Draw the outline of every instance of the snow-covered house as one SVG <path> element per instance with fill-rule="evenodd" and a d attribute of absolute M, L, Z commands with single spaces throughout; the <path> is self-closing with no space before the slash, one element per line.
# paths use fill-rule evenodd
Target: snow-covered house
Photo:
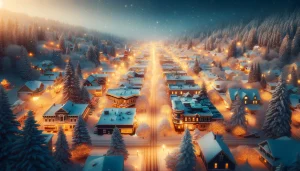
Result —
<path fill-rule="evenodd" d="M 169 91 L 169 95 L 173 94 L 176 95 L 182 95 L 188 93 L 192 95 L 197 94 L 199 94 L 201 89 L 200 90 L 200 86 L 196 84 L 169 84 L 168 87 Z"/>
<path fill-rule="evenodd" d="M 210 81 L 214 80 L 214 79 L 218 78 L 218 76 L 210 71 L 202 71 L 201 73 L 203 77 L 206 77 L 204 78 Z"/>
<path fill-rule="evenodd" d="M 17 91 L 18 97 L 22 100 L 28 100 L 32 97 L 39 96 L 43 93 L 45 89 L 45 85 L 40 81 L 28 81 Z"/>
<path fill-rule="evenodd" d="M 276 82 L 267 82 L 266 87 L 266 89 L 265 90 L 271 93 L 273 93 L 278 83 Z"/>
<path fill-rule="evenodd" d="M 297 155 L 300 154 L 300 142 L 297 140 L 293 139 L 289 137 L 279 137 L 281 138 L 273 139 L 268 139 L 258 144 L 258 148 L 256 150 L 259 154 L 259 158 L 261 162 L 269 168 L 269 170 L 274 171 L 278 165 L 282 164 L 286 167 L 290 167 L 297 158 Z"/>
<path fill-rule="evenodd" d="M 175 128 L 175 130 L 180 132 L 187 128 L 193 131 L 196 127 L 200 130 L 205 130 L 209 125 L 212 121 L 219 120 L 223 120 L 223 116 L 220 113 L 210 101 L 209 99 L 199 99 L 198 95 L 191 96 L 190 94 L 186 94 L 183 96 L 172 95 L 170 96 L 171 100 L 171 105 L 173 113 L 172 115 L 173 119 L 173 123 Z"/>
<path fill-rule="evenodd" d="M 19 122 L 21 126 L 23 125 L 25 120 L 26 120 L 28 111 L 27 108 L 26 102 L 19 99 L 17 101 L 12 104 L 14 105 L 11 105 L 11 109 L 13 113 L 16 117 L 17 121 Z"/>
<path fill-rule="evenodd" d="M 105 108 L 102 113 L 98 122 L 96 126 L 95 134 L 96 133 L 100 135 L 107 134 L 112 134 L 113 130 L 115 127 L 119 128 L 121 133 L 124 134 L 134 134 L 135 132 L 136 127 L 137 123 L 136 118 L 136 108 Z"/>
<path fill-rule="evenodd" d="M 119 87 L 126 87 L 136 89 L 141 89 L 143 84 L 144 79 L 139 77 L 135 77 L 133 78 L 121 79 L 119 83 Z"/>
<path fill-rule="evenodd" d="M 202 159 L 207 170 L 223 170 L 221 171 L 228 170 L 235 170 L 236 164 L 234 157 L 230 151 L 228 147 L 224 142 L 221 136 L 216 135 L 212 132 L 210 132 L 205 135 L 196 141 L 196 152 Z"/>
<path fill-rule="evenodd" d="M 113 106 L 115 107 L 122 108 L 126 108 L 132 106 L 134 106 L 136 101 L 140 94 L 140 90 L 139 89 L 135 89 L 126 87 L 122 87 L 120 88 L 112 89 L 108 89 L 107 93 L 105 94 L 109 97 L 107 98 L 113 101 Z"/>
<path fill-rule="evenodd" d="M 44 60 L 44 61 L 36 63 L 32 63 L 32 68 L 33 68 L 37 70 L 41 73 L 43 74 L 43 73 L 47 71 L 51 71 L 52 72 L 55 67 L 55 66 L 53 62 L 49 60 Z"/>
<path fill-rule="evenodd" d="M 124 171 L 124 157 L 122 156 L 104 156 L 90 155 L 85 162 L 85 164 L 83 168 L 83 171 Z"/>
<path fill-rule="evenodd" d="M 43 126 L 45 131 L 52 131 L 57 132 L 60 126 L 66 131 L 71 130 L 75 127 L 78 117 L 82 115 L 83 119 L 87 119 L 90 109 L 88 104 L 81 104 L 73 103 L 72 101 L 68 101 L 64 104 L 54 104 L 44 113 L 43 118 L 44 121 Z"/>
<path fill-rule="evenodd" d="M 62 72 L 45 72 L 44 74 L 40 75 L 39 79 L 38 80 L 42 82 L 46 85 L 50 86 L 57 85 L 61 83 L 62 83 L 63 79 L 63 75 Z"/>
<path fill-rule="evenodd" d="M 216 90 L 220 92 L 225 92 L 226 87 L 227 83 L 228 83 L 231 81 L 227 81 L 227 80 L 220 77 L 215 78 L 212 82 L 212 87 Z"/>
<path fill-rule="evenodd" d="M 250 89 L 240 88 L 229 88 L 226 93 L 226 95 L 224 101 L 227 108 L 230 108 L 231 105 L 234 100 L 239 97 L 241 101 L 245 104 L 246 108 L 246 112 L 247 110 L 251 112 L 253 112 L 252 113 L 257 111 L 260 110 L 261 106 L 260 102 L 261 98 L 259 92 L 259 90 L 254 88 Z"/>
<path fill-rule="evenodd" d="M 92 74 L 85 79 L 83 83 L 83 86 L 85 86 L 89 93 L 96 97 L 98 97 L 102 96 L 106 88 L 106 84 L 108 75 L 106 74 Z"/>
<path fill-rule="evenodd" d="M 184 75 L 180 75 L 175 74 L 171 75 L 166 75 L 166 81 L 167 85 L 170 84 L 195 84 L 194 79 L 190 76 Z"/>

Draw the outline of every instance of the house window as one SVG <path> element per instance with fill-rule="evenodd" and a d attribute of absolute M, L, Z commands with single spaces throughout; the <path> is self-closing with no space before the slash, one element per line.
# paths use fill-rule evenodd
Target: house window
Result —
<path fill-rule="evenodd" d="M 195 121 L 195 120 L 194 116 L 192 120 Z"/>
<path fill-rule="evenodd" d="M 225 165 L 225 169 L 228 169 L 229 168 L 229 164 L 227 162 Z"/>
<path fill-rule="evenodd" d="M 222 153 L 219 155 L 219 161 L 223 161 L 224 157 Z"/>
<path fill-rule="evenodd" d="M 74 122 L 76 122 L 76 119 L 74 119 Z"/>
<path fill-rule="evenodd" d="M 217 169 L 218 167 L 218 163 L 214 163 L 214 168 Z"/>
<path fill-rule="evenodd" d="M 254 99 L 253 104 L 257 104 L 257 100 L 255 100 Z"/>
<path fill-rule="evenodd" d="M 73 119 L 71 119 L 71 122 L 73 122 Z"/>
<path fill-rule="evenodd" d="M 220 85 L 216 85 L 216 88 L 220 88 Z"/>
<path fill-rule="evenodd" d="M 246 96 L 243 98 L 246 100 L 249 98 Z"/>
<path fill-rule="evenodd" d="M 187 121 L 187 117 L 185 117 L 185 121 Z"/>
<path fill-rule="evenodd" d="M 247 103 L 246 99 L 244 103 L 247 104 Z"/>
<path fill-rule="evenodd" d="M 60 121 L 64 121 L 64 117 L 62 115 L 60 118 Z"/>
<path fill-rule="evenodd" d="M 45 119 L 45 122 L 47 122 L 47 119 Z"/>

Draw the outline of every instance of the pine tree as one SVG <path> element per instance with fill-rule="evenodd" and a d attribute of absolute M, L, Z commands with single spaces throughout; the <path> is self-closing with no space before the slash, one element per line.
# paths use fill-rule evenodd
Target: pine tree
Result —
<path fill-rule="evenodd" d="M 87 91 L 86 87 L 82 86 L 80 93 L 81 91 L 81 95 L 82 103 L 87 103 L 87 105 L 90 101 L 90 96 L 88 90 Z"/>
<path fill-rule="evenodd" d="M 266 89 L 267 83 L 265 77 L 266 76 L 262 76 L 260 83 L 263 89 Z"/>
<path fill-rule="evenodd" d="M 76 52 L 80 51 L 79 50 L 78 43 L 76 42 L 75 41 L 73 51 Z"/>
<path fill-rule="evenodd" d="M 256 74 L 257 72 L 256 77 L 256 82 L 260 82 L 262 77 L 262 75 L 260 65 L 261 64 L 257 63 L 256 68 Z"/>
<path fill-rule="evenodd" d="M 89 46 L 89 47 L 86 54 L 86 58 L 90 61 L 96 64 L 95 62 L 96 56 L 93 46 Z"/>
<path fill-rule="evenodd" d="M 294 87 L 298 87 L 298 81 L 297 70 L 296 72 L 295 67 L 293 67 L 291 73 L 291 82 Z"/>
<path fill-rule="evenodd" d="M 196 75 L 198 75 L 201 70 L 200 65 L 199 67 L 199 63 L 197 59 L 197 57 L 194 64 L 193 70 Z"/>
<path fill-rule="evenodd" d="M 286 35 L 281 44 L 279 51 L 279 55 L 280 59 L 283 63 L 284 64 L 288 63 L 289 62 L 290 62 L 291 45 L 291 43 L 289 35 Z"/>
<path fill-rule="evenodd" d="M 119 129 L 116 127 L 115 127 L 112 134 L 111 139 L 110 146 L 106 154 L 108 156 L 115 156 L 122 155 L 126 161 L 127 159 L 129 154 L 126 148 L 126 146 L 122 136 Z"/>
<path fill-rule="evenodd" d="M 37 124 L 32 111 L 28 111 L 27 118 L 25 122 L 25 126 L 23 128 L 21 132 L 21 138 L 20 138 L 15 142 L 13 147 L 13 151 L 15 155 L 13 157 L 17 162 L 14 163 L 13 170 L 45 170 L 52 171 L 56 169 L 55 166 L 55 162 L 49 151 L 48 146 L 45 145 L 45 137 L 46 136 L 42 135 L 42 131 L 38 130 L 39 125 Z"/>
<path fill-rule="evenodd" d="M 64 55 L 66 51 L 65 38 L 64 40 L 64 35 L 62 34 L 59 39 L 59 42 L 58 42 L 60 50 L 61 50 Z"/>
<path fill-rule="evenodd" d="M 94 57 L 93 61 L 97 67 L 98 66 L 100 65 L 99 56 L 100 51 L 98 47 L 99 46 L 94 46 L 93 48 L 95 56 Z"/>
<path fill-rule="evenodd" d="M 179 171 L 190 171 L 195 170 L 196 162 L 195 150 L 192 142 L 192 138 L 190 133 L 188 129 L 185 129 L 185 132 L 180 145 L 180 153 L 178 157 L 178 162 L 176 165 L 176 170 Z"/>
<path fill-rule="evenodd" d="M 83 116 L 79 116 L 74 129 L 72 140 L 72 147 L 74 148 L 78 146 L 83 144 L 87 145 L 91 145 L 91 139 L 87 129 L 86 124 L 82 117 Z"/>
<path fill-rule="evenodd" d="M 17 69 L 19 73 L 21 78 L 25 80 L 32 80 L 32 69 L 29 61 L 27 56 L 27 52 L 25 48 L 23 46 L 21 49 L 20 55 L 21 53 L 19 60 L 17 62 Z"/>
<path fill-rule="evenodd" d="M 204 99 L 208 98 L 208 95 L 206 85 L 204 81 L 202 83 L 201 89 L 199 94 L 200 98 L 200 99 Z"/>
<path fill-rule="evenodd" d="M 293 56 L 297 56 L 299 54 L 300 50 L 300 27 L 298 27 L 295 35 L 294 36 L 291 47 L 292 53 Z"/>
<path fill-rule="evenodd" d="M 254 80 L 255 74 L 255 69 L 253 63 L 250 68 L 250 71 L 248 77 L 248 83 L 252 83 L 255 82 L 255 78 Z"/>
<path fill-rule="evenodd" d="M 4 37 L 3 33 L 4 35 L 3 29 L 3 25 L 1 25 L 0 28 L 0 73 L 3 69 L 3 65 L 2 62 L 4 54 Z M 3 24 L 3 18 L 0 22 L 0 24 Z"/>
<path fill-rule="evenodd" d="M 80 79 L 84 78 L 82 76 L 82 74 L 81 67 L 79 62 L 78 61 L 75 72 L 76 74 L 79 78 Z"/>
<path fill-rule="evenodd" d="M 18 130 L 18 126 L 20 126 L 19 122 L 16 121 L 16 118 L 11 109 L 11 108 L 7 94 L 4 89 L 0 86 L 0 162 L 0 167 L 5 170 L 9 170 L 9 166 L 11 166 L 10 162 L 14 162 L 15 161 L 11 160 L 13 143 L 18 139 L 18 134 L 21 132 Z"/>
<path fill-rule="evenodd" d="M 298 153 L 296 158 L 294 162 L 292 164 L 288 169 L 288 171 L 300 171 L 300 154 Z"/>
<path fill-rule="evenodd" d="M 229 44 L 228 51 L 228 58 L 231 57 L 237 57 L 237 56 L 236 41 L 234 40 Z"/>
<path fill-rule="evenodd" d="M 245 130 L 247 127 L 246 123 L 246 119 L 245 115 L 246 115 L 245 111 L 245 107 L 240 98 L 241 97 L 237 97 L 233 102 L 231 109 L 231 110 L 233 113 L 230 120 L 230 124 L 232 128 L 236 127 L 237 126 L 243 127 Z"/>
<path fill-rule="evenodd" d="M 254 28 L 252 28 L 249 33 L 248 36 L 246 44 L 247 48 L 251 50 L 252 48 L 253 50 L 253 48 L 257 42 L 256 33 L 256 29 Z"/>
<path fill-rule="evenodd" d="M 74 77 L 75 77 L 74 73 L 74 69 L 72 64 L 69 59 L 66 65 L 65 72 L 63 87 L 63 101 L 65 102 L 69 100 L 73 100 L 73 95 L 75 92 L 74 93 L 75 82 Z"/>
<path fill-rule="evenodd" d="M 74 90 L 71 97 L 71 100 L 76 103 L 80 103 L 82 100 L 81 94 L 81 90 L 80 86 L 81 87 L 79 78 L 77 74 L 74 74 Z"/>
<path fill-rule="evenodd" d="M 287 91 L 286 89 L 286 85 L 282 78 L 281 77 L 272 95 L 272 98 L 267 109 L 266 117 L 264 122 L 263 129 L 263 130 L 268 138 L 277 138 L 283 136 L 290 136 L 291 134 L 291 111 L 289 107 L 289 103 Z"/>
<path fill-rule="evenodd" d="M 53 155 L 54 158 L 58 164 L 58 168 L 59 167 L 61 171 L 62 169 L 65 165 L 67 165 L 71 163 L 70 158 L 71 158 L 71 154 L 69 148 L 65 133 L 64 132 L 61 126 L 59 129 L 58 136 L 57 140 L 55 144 L 55 151 Z"/>

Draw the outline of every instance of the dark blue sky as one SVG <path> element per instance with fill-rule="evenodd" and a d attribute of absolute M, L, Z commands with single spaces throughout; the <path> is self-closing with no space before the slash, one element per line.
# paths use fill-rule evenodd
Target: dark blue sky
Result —
<path fill-rule="evenodd" d="M 251 18 L 256 17 L 261 17 L 273 13 L 282 13 L 289 10 L 293 10 L 300 5 L 300 0 L 250 0 L 246 1 L 238 0 L 184 0 L 180 1 L 176 0 L 21 0 L 3 0 L 3 7 L 13 11 L 24 12 L 30 15 L 44 17 L 58 20 L 72 24 L 79 25 L 127 37 L 150 39 L 155 39 L 166 38 L 174 35 L 181 34 L 192 29 L 210 28 L 221 23 L 229 23 L 241 21 L 247 21 Z"/>

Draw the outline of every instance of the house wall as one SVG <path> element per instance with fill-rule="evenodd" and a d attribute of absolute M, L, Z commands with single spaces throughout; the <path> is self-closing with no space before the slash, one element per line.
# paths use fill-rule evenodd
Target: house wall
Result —
<path fill-rule="evenodd" d="M 169 95 L 173 94 L 178 95 L 182 95 L 188 92 L 192 95 L 199 94 L 200 92 L 200 90 L 169 90 Z"/>
<path fill-rule="evenodd" d="M 99 125 L 95 126 L 97 127 L 97 132 L 95 132 L 99 135 L 110 134 L 112 134 L 113 130 L 115 127 L 119 128 L 119 129 L 122 135 L 123 134 L 129 134 L 133 135 L 135 132 L 135 124 L 131 125 Z"/>
<path fill-rule="evenodd" d="M 206 163 L 208 171 L 209 170 L 234 170 L 235 168 L 235 164 L 222 152 L 220 153 L 213 159 L 208 163 Z M 226 164 L 228 164 L 228 168 L 226 168 Z M 217 166 L 217 168 L 214 167 Z"/>
<path fill-rule="evenodd" d="M 134 96 L 130 98 L 126 99 L 122 98 L 118 98 L 108 95 L 108 99 L 112 100 L 114 104 L 113 103 L 113 107 L 119 108 L 122 107 L 124 107 L 122 108 L 127 107 L 134 106 L 138 97 L 139 96 Z"/>

